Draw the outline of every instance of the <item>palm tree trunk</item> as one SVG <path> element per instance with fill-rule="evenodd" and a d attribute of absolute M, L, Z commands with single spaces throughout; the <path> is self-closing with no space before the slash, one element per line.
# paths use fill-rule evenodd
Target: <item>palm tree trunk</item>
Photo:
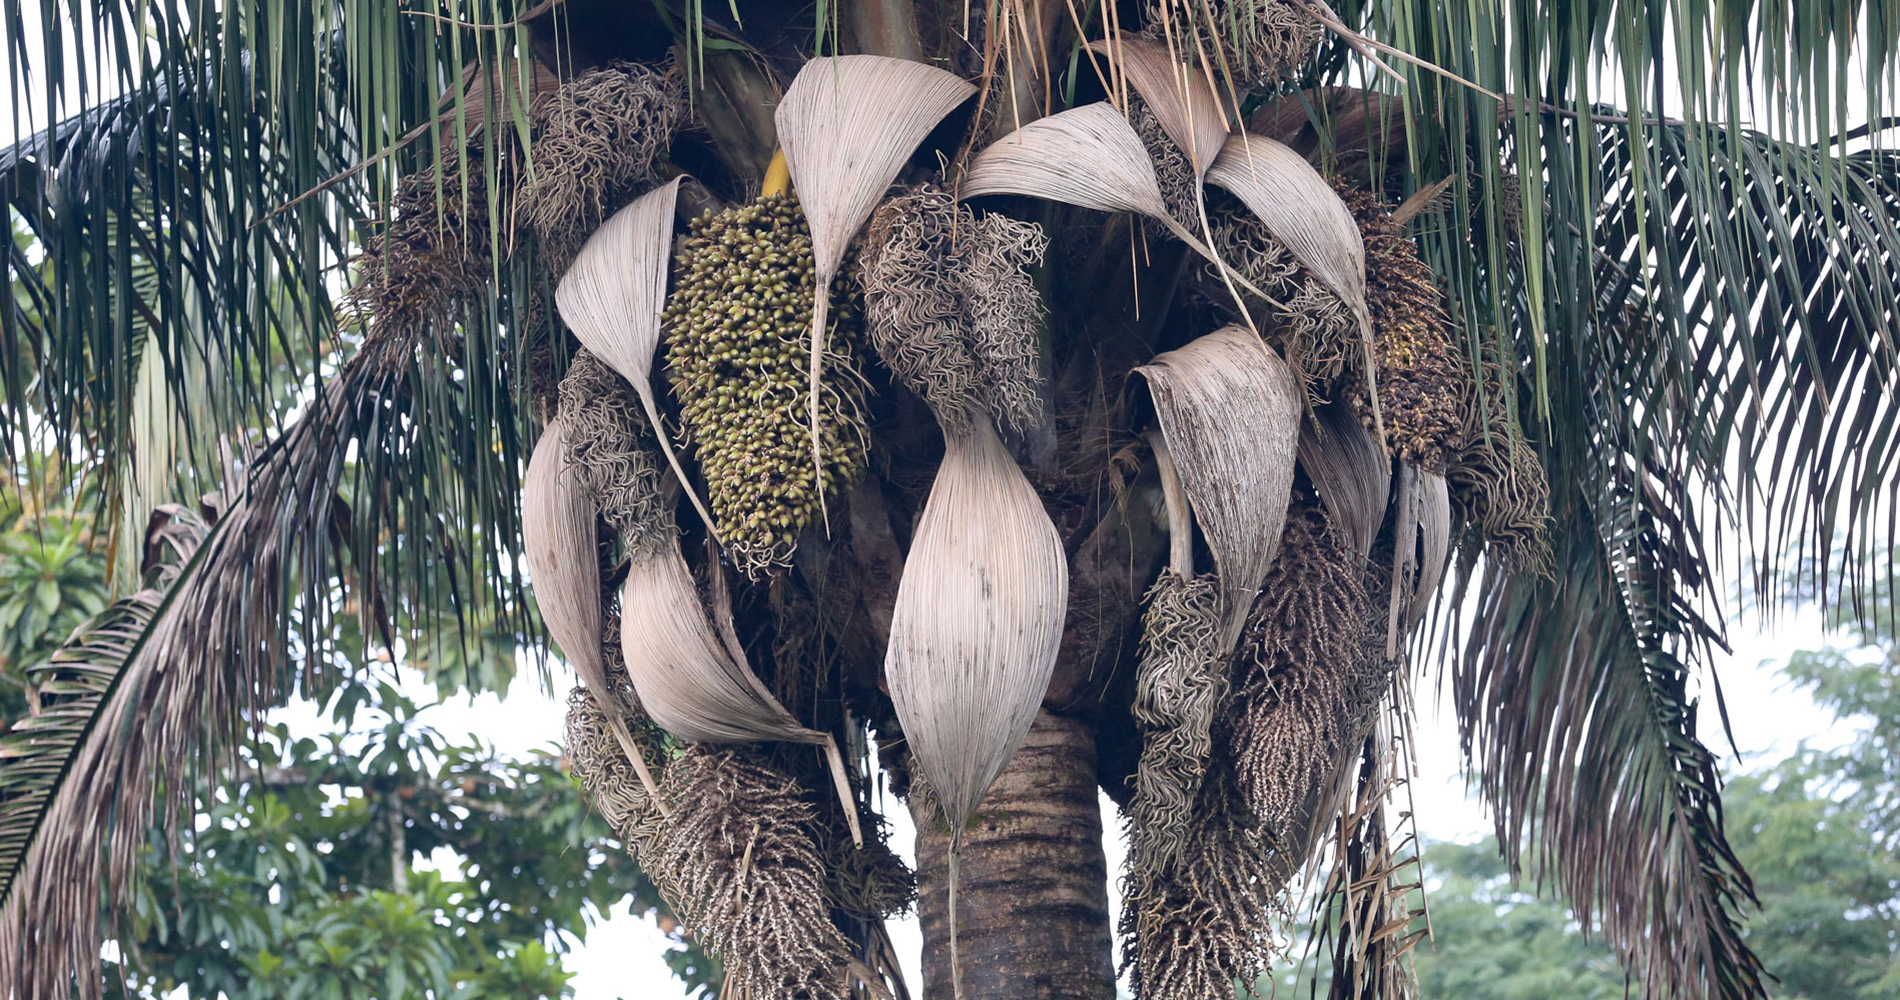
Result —
<path fill-rule="evenodd" d="M 1102 1000 L 1116 996 L 1094 735 L 1085 721 L 1041 710 L 1027 740 L 990 791 L 964 837 L 959 890 L 959 946 L 963 995 L 974 1000 Z M 919 905 L 924 941 L 924 997 L 945 1000 L 953 996 L 947 907 L 949 830 L 934 813 L 918 817 Z"/>

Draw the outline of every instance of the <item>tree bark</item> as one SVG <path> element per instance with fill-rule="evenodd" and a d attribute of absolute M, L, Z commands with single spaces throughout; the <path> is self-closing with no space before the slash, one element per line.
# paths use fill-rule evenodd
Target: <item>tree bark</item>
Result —
<path fill-rule="evenodd" d="M 1094 737 L 1085 721 L 1040 711 L 1027 740 L 990 791 L 964 836 L 959 891 L 959 947 L 963 994 L 971 1000 L 1108 1000 L 1116 995 Z M 945 1000 L 953 996 L 947 907 L 949 831 L 930 803 L 928 815 L 918 815 L 919 908 L 924 941 L 924 997 Z"/>

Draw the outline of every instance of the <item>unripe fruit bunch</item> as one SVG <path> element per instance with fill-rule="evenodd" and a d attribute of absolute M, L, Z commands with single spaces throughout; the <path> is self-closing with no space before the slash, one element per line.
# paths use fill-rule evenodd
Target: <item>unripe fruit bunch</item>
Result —
<path fill-rule="evenodd" d="M 822 483 L 814 473 L 808 419 L 809 327 L 816 281 L 811 239 L 805 218 L 794 195 L 767 195 L 751 203 L 696 219 L 677 249 L 674 287 L 664 313 L 664 338 L 669 377 L 680 408 L 685 440 L 695 448 L 719 534 L 740 569 L 755 578 L 787 564 L 799 534 L 821 511 L 819 488 L 833 496 L 854 486 L 865 470 L 864 388 L 858 361 L 863 352 L 861 310 L 847 292 L 855 281 L 834 281 L 820 399 Z"/>

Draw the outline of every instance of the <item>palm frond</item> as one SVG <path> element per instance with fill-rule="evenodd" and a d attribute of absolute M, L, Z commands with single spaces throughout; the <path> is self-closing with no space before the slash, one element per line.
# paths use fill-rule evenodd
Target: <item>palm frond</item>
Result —
<path fill-rule="evenodd" d="M 46 662 L 27 671 L 27 680 L 40 691 L 39 712 L 16 721 L 0 738 L 0 907 L 7 905 L 17 875 L 62 780 L 81 744 L 88 738 L 106 694 L 141 643 L 167 591 L 196 550 L 205 530 L 194 514 L 176 506 L 157 510 L 146 534 L 144 575 L 147 587 L 116 601 L 80 627 Z"/>

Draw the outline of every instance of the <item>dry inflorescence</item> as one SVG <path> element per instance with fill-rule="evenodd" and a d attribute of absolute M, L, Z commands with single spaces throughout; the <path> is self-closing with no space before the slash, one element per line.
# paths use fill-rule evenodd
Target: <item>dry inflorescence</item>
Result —
<path fill-rule="evenodd" d="M 866 456 L 864 388 L 859 369 L 861 326 L 855 302 L 834 286 L 830 330 L 820 386 L 823 480 L 819 482 L 810 458 L 808 324 L 816 286 L 811 237 L 796 198 L 776 195 L 694 220 L 690 235 L 678 242 L 676 284 L 666 304 L 664 337 L 669 374 L 688 441 L 695 445 L 720 536 L 739 568 L 754 579 L 787 565 L 799 534 L 823 509 L 821 495 L 840 495 L 862 478 Z"/>
<path fill-rule="evenodd" d="M 572 769 L 607 821 L 695 938 L 721 961 L 729 987 L 756 1000 L 844 1000 L 850 946 L 831 919 L 834 899 L 827 886 L 833 877 L 813 833 L 814 809 L 795 780 L 767 766 L 757 750 L 693 745 L 666 765 L 659 789 L 670 814 L 663 816 L 643 789 L 611 733 L 605 716 L 594 699 L 578 692 L 569 703 L 567 753 Z M 879 903 L 888 900 L 888 890 L 882 881 L 872 887 Z"/>
<path fill-rule="evenodd" d="M 1038 337 L 1046 309 L 1027 269 L 1041 262 L 1048 241 L 1039 225 L 992 213 L 979 218 L 940 188 L 925 186 L 887 200 L 872 217 L 860 264 L 869 337 L 885 364 L 902 383 L 930 403 L 940 422 L 955 432 L 967 432 L 972 412 L 985 409 L 999 426 L 1022 432 L 1042 421 L 1043 406 Z"/>
<path fill-rule="evenodd" d="M 585 348 L 577 352 L 560 386 L 560 412 L 568 425 L 567 460 L 581 487 L 600 514 L 630 548 L 642 548 L 665 540 L 673 527 L 672 511 L 661 486 L 665 467 L 643 443 L 648 429 L 633 387 Z"/>
<path fill-rule="evenodd" d="M 1207 208 L 1214 249 L 1235 273 L 1277 301 L 1273 305 L 1247 293 L 1246 305 L 1255 316 L 1268 319 L 1261 331 L 1302 378 L 1314 402 L 1330 398 L 1333 386 L 1348 369 L 1361 364 L 1360 332 L 1350 308 L 1333 290 L 1308 271 L 1253 212 L 1225 193 L 1210 191 Z M 1210 263 L 1199 277 L 1200 286 L 1215 301 L 1224 301 L 1229 295 L 1217 269 Z"/>
<path fill-rule="evenodd" d="M 1121 931 L 1135 969 L 1137 995 L 1147 1000 L 1228 1000 L 1236 980 L 1250 982 L 1262 974 L 1274 951 L 1276 922 L 1286 916 L 1284 890 L 1315 847 L 1313 833 L 1340 769 L 1357 748 L 1393 673 L 1381 655 L 1376 620 L 1378 574 L 1328 523 L 1324 510 L 1311 496 L 1300 496 L 1289 509 L 1280 554 L 1255 604 L 1242 645 L 1228 667 L 1228 689 L 1215 720 L 1209 766 L 1185 823 L 1180 857 L 1166 875 L 1136 867 L 1129 878 Z"/>
<path fill-rule="evenodd" d="M 814 813 L 793 779 L 765 765 L 754 749 L 693 745 L 667 766 L 661 789 L 673 813 L 641 848 L 639 861 L 697 939 L 721 960 L 733 995 L 769 1000 L 820 1000 L 846 997 L 846 973 L 851 947 L 831 921 L 823 859 L 809 830 Z"/>
<path fill-rule="evenodd" d="M 1289 0 L 1212 0 L 1151 0 L 1147 5 L 1149 27 L 1144 33 L 1161 41 L 1170 35 L 1162 29 L 1163 16 L 1173 28 L 1175 49 L 1209 61 L 1241 91 L 1278 81 L 1293 73 L 1315 50 L 1324 35 L 1323 26 Z M 1191 35 L 1180 37 L 1183 27 L 1191 28 Z"/>
<path fill-rule="evenodd" d="M 367 242 L 356 263 L 357 280 L 347 294 L 347 308 L 384 326 L 397 325 L 418 333 L 427 326 L 451 321 L 464 309 L 487 296 L 492 245 L 487 193 L 489 181 L 480 154 L 474 153 L 464 172 L 447 160 L 436 168 L 401 179 L 384 225 Z"/>
<path fill-rule="evenodd" d="M 1233 1000 L 1236 981 L 1252 982 L 1265 972 L 1275 949 L 1274 927 L 1288 915 L 1278 891 L 1286 865 L 1250 814 L 1228 763 L 1217 758 L 1202 784 L 1186 829 L 1182 854 L 1169 876 L 1131 875 L 1124 886 L 1125 902 L 1120 928 L 1124 951 L 1133 969 L 1134 993 L 1143 1000 Z"/>
<path fill-rule="evenodd" d="M 1129 119 L 1152 160 L 1164 202 L 1170 215 L 1188 231 L 1199 232 L 1199 222 L 1195 189 L 1199 187 L 1194 168 L 1187 155 L 1167 134 L 1153 108 L 1140 95 L 1130 94 L 1129 99 Z M 1157 239 L 1170 239 L 1172 234 L 1153 220 L 1143 220 L 1150 236 Z"/>
<path fill-rule="evenodd" d="M 521 216 L 541 239 L 557 274 L 593 229 L 641 190 L 657 180 L 656 166 L 689 113 L 683 77 L 674 67 L 657 68 L 625 62 L 617 62 L 577 75 L 537 107 L 531 117 L 533 172 L 523 181 L 518 194 Z"/>
<path fill-rule="evenodd" d="M 1234 767 L 1241 790 L 1268 836 L 1291 853 L 1300 852 L 1301 827 L 1346 755 L 1363 735 L 1361 728 L 1385 691 L 1392 668 L 1378 652 L 1377 604 L 1367 590 L 1368 564 L 1333 530 L 1321 505 L 1301 498 L 1289 512 L 1281 556 L 1255 604 L 1237 665 L 1232 717 Z"/>
<path fill-rule="evenodd" d="M 1467 413 L 1462 436 L 1462 450 L 1446 474 L 1457 520 L 1471 526 L 1488 545 L 1487 556 L 1508 571 L 1548 572 L 1552 558 L 1548 535 L 1550 485 L 1535 448 L 1525 437 L 1504 387 L 1504 373 L 1493 357 L 1484 358 L 1485 378 L 1480 399 L 1473 402 Z"/>
<path fill-rule="evenodd" d="M 1211 575 L 1189 578 L 1167 568 L 1148 592 L 1133 714 L 1145 733 L 1130 807 L 1132 864 L 1138 879 L 1165 877 L 1186 847 L 1185 835 L 1211 752 L 1213 719 L 1225 690 L 1224 662 L 1217 655 L 1220 627 L 1220 593 Z"/>

